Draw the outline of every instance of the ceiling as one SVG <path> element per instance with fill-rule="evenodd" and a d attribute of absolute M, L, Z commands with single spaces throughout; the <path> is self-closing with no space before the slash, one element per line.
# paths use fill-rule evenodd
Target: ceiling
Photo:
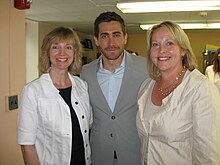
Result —
<path fill-rule="evenodd" d="M 126 14 L 122 13 L 116 6 L 116 2 L 129 2 L 129 0 L 32 0 L 31 7 L 25 11 L 27 19 L 39 22 L 47 22 L 65 26 L 69 26 L 75 29 L 75 30 L 89 34 L 93 34 L 93 23 L 95 19 L 100 13 L 108 11 L 113 11 L 117 13 L 122 16 L 126 23 L 128 32 L 130 34 L 139 34 L 144 32 L 139 26 L 140 24 L 149 23 L 156 23 L 160 22 L 164 20 L 169 20 L 180 23 L 189 22 L 220 22 L 220 11 L 209 11 L 206 13 L 202 12 L 182 12 L 162 13 L 158 13 Z M 152 1 L 150 0 L 144 0 L 147 1 Z M 141 2 L 142 0 L 138 0 Z"/>

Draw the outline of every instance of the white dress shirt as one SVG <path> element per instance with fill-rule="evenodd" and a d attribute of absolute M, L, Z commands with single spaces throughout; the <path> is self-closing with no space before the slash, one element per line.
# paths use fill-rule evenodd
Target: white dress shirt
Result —
<path fill-rule="evenodd" d="M 99 83 L 100 87 L 102 90 L 103 94 L 105 97 L 112 112 L 114 111 L 114 109 L 119 92 L 121 87 L 122 79 L 124 74 L 125 64 L 125 55 L 121 64 L 118 68 L 117 67 L 114 73 L 113 73 L 103 68 L 102 62 L 102 58 L 100 58 L 98 71 L 97 74 L 97 79 Z"/>

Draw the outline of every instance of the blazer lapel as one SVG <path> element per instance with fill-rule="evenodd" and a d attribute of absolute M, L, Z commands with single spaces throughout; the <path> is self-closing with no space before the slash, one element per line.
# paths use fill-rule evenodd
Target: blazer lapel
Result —
<path fill-rule="evenodd" d="M 97 59 L 96 62 L 93 63 L 90 68 L 92 72 L 92 74 L 88 76 L 92 76 L 88 79 L 92 80 L 90 82 L 89 91 L 90 89 L 90 98 L 91 96 L 90 100 L 93 100 L 90 102 L 94 103 L 95 106 L 100 107 L 98 108 L 105 112 L 109 114 L 112 114 L 111 110 L 109 106 L 101 89 L 98 82 L 97 77 L 98 61 Z"/>
<path fill-rule="evenodd" d="M 117 113 L 118 113 L 117 111 L 122 108 L 120 107 L 125 105 L 121 103 L 125 103 L 127 102 L 123 100 L 126 99 L 126 97 L 125 97 L 128 92 L 128 90 L 132 87 L 132 83 L 135 81 L 131 81 L 132 79 L 133 74 L 134 76 L 133 71 L 131 67 L 133 65 L 131 60 L 129 59 L 130 57 L 125 54 L 126 56 L 126 62 L 123 78 L 122 77 L 122 82 L 118 97 L 116 103 L 114 112 Z"/>

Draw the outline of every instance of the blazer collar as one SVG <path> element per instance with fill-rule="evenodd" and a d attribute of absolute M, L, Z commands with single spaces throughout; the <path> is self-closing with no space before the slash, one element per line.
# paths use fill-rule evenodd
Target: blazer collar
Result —
<path fill-rule="evenodd" d="M 55 87 L 51 78 L 49 74 L 50 73 L 44 73 L 46 74 L 42 74 L 40 77 L 41 84 L 43 91 L 49 95 L 53 95 L 55 93 L 59 94 L 59 90 Z M 73 78 L 74 77 L 69 74 L 71 73 L 68 73 L 68 75 L 72 84 L 72 89 L 75 88 L 74 82 L 75 82 Z"/>

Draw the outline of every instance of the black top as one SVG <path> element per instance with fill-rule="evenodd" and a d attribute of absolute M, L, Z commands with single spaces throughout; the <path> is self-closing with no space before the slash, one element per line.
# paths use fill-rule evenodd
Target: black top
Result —
<path fill-rule="evenodd" d="M 57 89 L 60 91 L 60 94 L 65 101 L 68 105 L 70 109 L 72 122 L 72 149 L 71 160 L 70 165 L 85 165 L 85 159 L 84 150 L 83 139 L 80 128 L 78 119 L 74 110 L 71 103 L 71 91 L 72 87 L 68 87 L 68 88 L 61 89 Z"/>

